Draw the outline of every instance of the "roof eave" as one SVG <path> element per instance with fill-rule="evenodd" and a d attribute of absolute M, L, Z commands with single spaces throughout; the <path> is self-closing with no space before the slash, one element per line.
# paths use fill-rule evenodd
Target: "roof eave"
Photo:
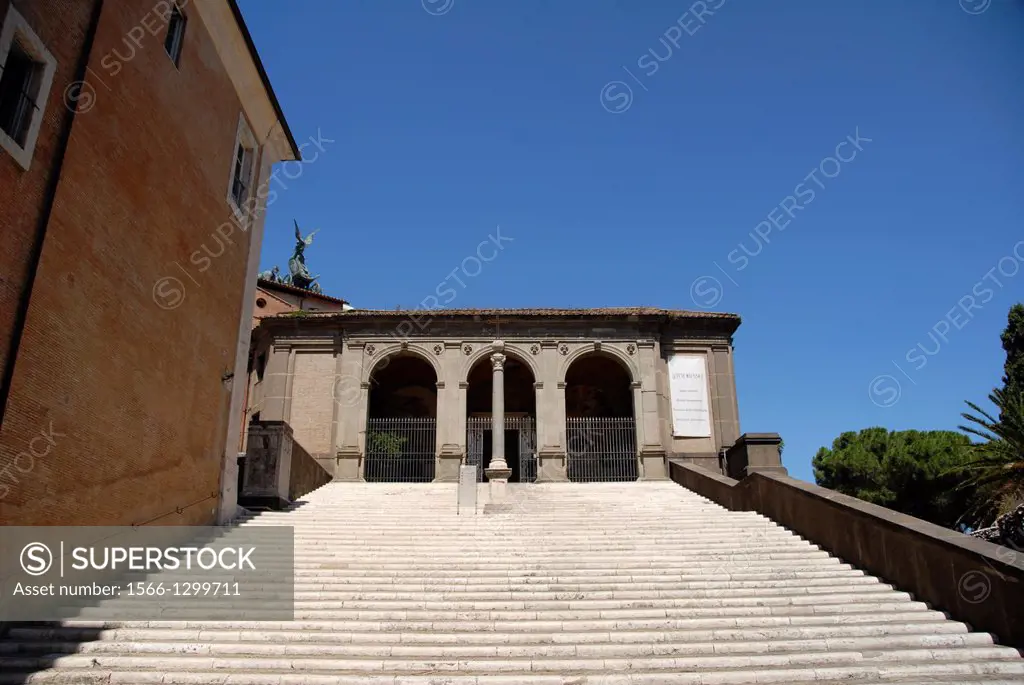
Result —
<path fill-rule="evenodd" d="M 271 84 L 255 45 L 236 0 L 228 0 L 228 4 L 235 19 L 263 84 L 265 90 L 296 160 L 301 161 L 302 155 L 285 117 L 284 113 Z"/>

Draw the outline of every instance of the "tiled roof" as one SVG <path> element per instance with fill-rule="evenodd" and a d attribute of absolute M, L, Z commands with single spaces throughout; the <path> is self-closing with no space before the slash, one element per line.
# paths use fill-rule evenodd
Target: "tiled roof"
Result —
<path fill-rule="evenodd" d="M 258 279 L 258 286 L 265 289 L 274 290 L 290 293 L 307 297 L 319 298 L 326 301 L 341 304 L 350 304 L 345 300 L 291 285 L 263 279 Z"/>
<path fill-rule="evenodd" d="M 419 317 L 425 316 L 462 318 L 467 317 L 503 317 L 516 318 L 587 317 L 622 318 L 637 317 L 661 317 L 669 319 L 706 319 L 729 320 L 739 323 L 740 318 L 737 314 L 707 311 L 675 310 L 646 307 L 612 307 L 580 309 L 549 308 L 463 309 L 407 310 L 384 310 L 352 309 L 340 312 L 303 312 L 303 318 L 364 318 L 368 317 L 399 318 L 414 314 Z M 266 317 L 264 319 L 293 318 L 294 314 L 284 313 Z"/>

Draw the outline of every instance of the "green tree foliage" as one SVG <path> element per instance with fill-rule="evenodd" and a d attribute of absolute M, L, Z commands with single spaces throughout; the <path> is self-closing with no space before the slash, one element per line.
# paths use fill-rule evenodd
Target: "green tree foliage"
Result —
<path fill-rule="evenodd" d="M 951 431 L 890 431 L 878 426 L 856 432 L 844 432 L 833 443 L 831 449 L 823 447 L 819 449 L 812 462 L 816 481 L 821 486 L 947 527 L 955 527 L 970 502 L 973 493 L 968 489 L 959 487 L 966 477 L 963 468 L 969 457 L 970 442 L 967 436 Z"/>
<path fill-rule="evenodd" d="M 376 454 L 382 455 L 397 456 L 401 454 L 407 439 L 395 433 L 385 432 L 373 432 L 367 434 L 367 451 Z"/>
<path fill-rule="evenodd" d="M 1016 396 L 1024 393 L 1024 304 L 1018 303 L 1011 307 L 1008 314 L 1008 323 L 1001 336 L 1002 346 L 1006 354 L 1006 359 L 1004 365 L 1003 390 L 1011 396 Z"/>

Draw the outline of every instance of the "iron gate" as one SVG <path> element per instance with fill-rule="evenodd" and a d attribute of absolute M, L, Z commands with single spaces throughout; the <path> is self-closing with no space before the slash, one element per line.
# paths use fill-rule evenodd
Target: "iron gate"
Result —
<path fill-rule="evenodd" d="M 505 431 L 518 431 L 518 455 L 511 455 L 506 448 L 506 462 L 514 468 L 513 481 L 535 483 L 537 476 L 536 433 L 535 419 L 526 415 L 525 417 L 505 417 Z M 492 419 L 488 417 L 467 417 L 467 465 L 477 466 L 477 482 L 484 482 L 484 469 L 491 458 L 485 447 L 486 437 L 492 430 Z"/>
<path fill-rule="evenodd" d="M 566 426 L 568 479 L 575 482 L 614 481 L 632 481 L 638 478 L 638 457 L 636 449 L 636 427 L 634 418 L 568 417 Z"/>
<path fill-rule="evenodd" d="M 367 425 L 364 478 L 368 482 L 429 482 L 434 479 L 436 456 L 436 418 L 370 418 Z"/>

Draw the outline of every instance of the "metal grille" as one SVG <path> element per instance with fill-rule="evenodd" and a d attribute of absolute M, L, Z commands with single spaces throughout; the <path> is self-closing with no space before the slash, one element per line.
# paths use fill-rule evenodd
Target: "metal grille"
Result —
<path fill-rule="evenodd" d="M 518 468 L 513 478 L 520 482 L 535 482 L 537 477 L 536 430 L 534 417 L 506 417 L 504 421 L 506 431 L 518 431 Z M 490 454 L 486 452 L 487 437 L 492 430 L 491 417 L 467 417 L 467 465 L 477 466 L 477 482 L 484 482 L 484 470 L 490 459 Z M 512 467 L 516 460 L 514 455 L 506 453 L 506 460 Z"/>
<path fill-rule="evenodd" d="M 614 418 L 570 417 L 567 421 L 567 467 L 569 480 L 575 482 L 614 481 L 631 481 L 638 479 L 638 456 L 636 450 L 636 427 L 634 418 Z"/>
<path fill-rule="evenodd" d="M 436 418 L 369 418 L 367 430 L 364 478 L 369 482 L 429 482 L 434 479 L 436 458 Z"/>

